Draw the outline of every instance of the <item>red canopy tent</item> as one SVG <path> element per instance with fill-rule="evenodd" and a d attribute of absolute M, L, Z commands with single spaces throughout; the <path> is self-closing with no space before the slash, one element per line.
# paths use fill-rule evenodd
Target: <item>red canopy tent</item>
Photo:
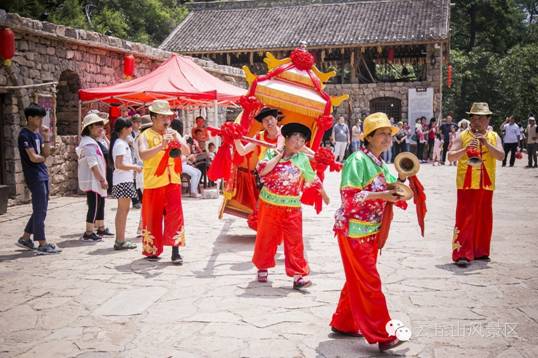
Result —
<path fill-rule="evenodd" d="M 174 54 L 154 71 L 146 75 L 124 83 L 104 87 L 79 90 L 79 98 L 82 104 L 94 102 L 118 103 L 130 105 L 149 105 L 154 99 L 167 99 L 173 108 L 201 107 L 220 104 L 225 105 L 237 102 L 240 96 L 245 94 L 246 90 L 227 83 L 211 75 L 198 65 L 191 59 Z"/>

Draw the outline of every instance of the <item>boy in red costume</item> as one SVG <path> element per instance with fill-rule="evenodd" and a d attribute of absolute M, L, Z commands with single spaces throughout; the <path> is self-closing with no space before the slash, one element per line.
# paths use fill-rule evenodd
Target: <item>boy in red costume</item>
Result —
<path fill-rule="evenodd" d="M 300 289 L 311 285 L 311 281 L 306 278 L 310 271 L 304 255 L 302 232 L 301 192 L 305 183 L 308 185 L 318 180 L 305 153 L 301 151 L 311 134 L 307 127 L 298 123 L 288 123 L 280 129 L 285 139 L 284 147 L 282 151 L 270 149 L 266 153 L 264 158 L 258 163 L 257 169 L 264 185 L 260 193 L 259 202 L 258 227 L 255 246 L 252 262 L 258 269 L 258 282 L 267 282 L 268 269 L 275 266 L 275 256 L 278 244 L 284 242 L 285 263 L 287 275 L 294 278 L 293 289 Z M 328 198 L 321 189 L 324 200 L 328 204 Z"/>

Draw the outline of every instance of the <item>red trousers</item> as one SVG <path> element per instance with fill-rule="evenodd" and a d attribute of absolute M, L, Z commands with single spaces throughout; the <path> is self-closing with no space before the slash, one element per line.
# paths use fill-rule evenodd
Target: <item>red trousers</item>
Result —
<path fill-rule="evenodd" d="M 389 315 L 385 298 L 381 288 L 381 281 L 376 266 L 378 251 L 378 245 L 375 239 L 364 243 L 338 234 L 338 240 L 346 277 L 346 281 L 340 295 L 339 303 L 329 325 L 343 332 L 360 332 L 370 344 L 390 341 L 395 338 L 388 335 L 385 326 L 391 319 Z"/>
<path fill-rule="evenodd" d="M 143 194 L 142 211 L 143 235 L 143 254 L 147 256 L 158 256 L 162 253 L 164 245 L 169 246 L 185 246 L 184 221 L 181 202 L 181 188 L 179 184 L 169 184 L 163 187 L 151 189 L 145 189 Z M 163 231 L 163 220 L 164 222 L 164 234 Z"/>
<path fill-rule="evenodd" d="M 452 258 L 455 262 L 463 257 L 470 261 L 476 258 L 490 255 L 490 247 L 492 232 L 492 222 L 493 218 L 492 207 L 492 203 L 493 191 L 481 189 L 460 189 L 457 193 L 457 197 L 456 220 L 452 244 Z"/>
<path fill-rule="evenodd" d="M 309 268 L 304 256 L 304 250 L 302 234 L 302 215 L 301 208 L 295 208 L 272 205 L 260 200 L 259 205 L 257 234 L 252 262 L 259 270 L 264 270 L 275 266 L 275 255 L 279 244 L 284 241 L 285 266 L 287 275 L 292 277 L 296 275 L 304 276 L 309 274 Z"/>

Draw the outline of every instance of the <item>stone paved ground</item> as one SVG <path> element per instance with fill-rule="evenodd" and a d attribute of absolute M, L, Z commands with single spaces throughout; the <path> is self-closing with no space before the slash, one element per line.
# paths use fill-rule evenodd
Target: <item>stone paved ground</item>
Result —
<path fill-rule="evenodd" d="M 150 263 L 143 260 L 139 251 L 119 252 L 111 250 L 112 240 L 92 245 L 81 243 L 78 238 L 83 228 L 85 204 L 81 197 L 53 198 L 46 224 L 49 237 L 65 250 L 58 256 L 36 256 L 13 245 L 29 213 L 29 206 L 12 207 L 7 214 L 0 217 L 0 357 L 355 357 L 380 355 L 362 339 L 340 338 L 331 335 L 328 325 L 343 283 L 343 274 L 337 245 L 331 234 L 332 216 L 339 202 L 337 194 L 338 176 L 330 174 L 325 183 L 334 202 L 317 217 L 311 208 L 305 209 L 304 229 L 306 246 L 315 284 L 305 294 L 290 289 L 290 281 L 284 274 L 282 253 L 278 253 L 278 267 L 271 272 L 269 284 L 255 282 L 255 271 L 250 262 L 254 236 L 242 220 L 228 216 L 222 221 L 216 221 L 218 200 L 184 200 L 188 246 L 184 251 L 185 266 L 177 267 L 168 264 L 169 250 L 161 263 Z M 538 264 L 536 247 L 538 235 L 538 170 L 524 170 L 522 160 L 516 168 L 500 168 L 494 201 L 495 221 L 491 263 L 475 263 L 467 269 L 456 268 L 449 262 L 455 205 L 454 168 L 424 166 L 421 175 L 429 196 L 426 240 L 419 239 L 413 207 L 407 213 L 397 210 L 390 240 L 378 262 L 392 316 L 408 324 L 414 332 L 412 340 L 391 354 L 428 357 L 538 357 Z M 107 204 L 107 221 L 112 227 L 115 203 L 111 199 Z M 129 235 L 134 236 L 138 212 L 133 212 L 129 219 Z"/>

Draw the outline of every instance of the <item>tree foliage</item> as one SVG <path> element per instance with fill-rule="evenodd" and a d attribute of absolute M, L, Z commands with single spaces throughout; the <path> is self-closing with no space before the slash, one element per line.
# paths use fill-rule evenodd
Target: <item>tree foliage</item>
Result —
<path fill-rule="evenodd" d="M 538 85 L 538 0 L 456 0 L 451 13 L 451 28 L 452 38 L 450 60 L 453 67 L 453 88 L 444 88 L 444 110 L 453 112 L 457 118 L 465 117 L 465 112 L 473 102 L 481 101 L 488 102 L 495 114 L 493 118 L 497 125 L 505 116 L 513 114 L 519 120 L 525 120 L 531 114 L 538 114 L 538 100 L 536 96 Z"/>
<path fill-rule="evenodd" d="M 63 1 L 49 0 L 7 0 L 0 6 L 11 12 L 16 12 L 22 16 L 49 21 L 59 24 L 95 31 L 133 41 L 145 43 L 156 47 L 168 36 L 187 13 L 186 9 L 178 4 L 176 0 L 92 0 L 67 0 Z"/>

